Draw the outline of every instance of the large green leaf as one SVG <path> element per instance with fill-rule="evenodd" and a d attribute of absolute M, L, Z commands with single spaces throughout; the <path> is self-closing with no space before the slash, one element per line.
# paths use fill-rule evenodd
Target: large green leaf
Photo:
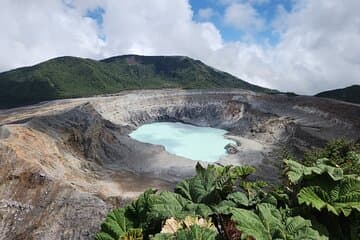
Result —
<path fill-rule="evenodd" d="M 263 224 L 263 225 L 268 233 L 271 233 L 271 235 L 281 234 L 280 233 L 283 228 L 282 215 L 280 211 L 275 206 L 271 204 L 263 203 L 264 204 L 259 204 L 257 207 L 257 213 L 261 220 Z"/>
<path fill-rule="evenodd" d="M 114 238 L 109 234 L 105 232 L 100 232 L 96 234 L 95 239 L 96 240 L 113 240 L 116 238 Z"/>
<path fill-rule="evenodd" d="M 257 204 L 262 203 L 270 203 L 274 205 L 277 205 L 277 198 L 270 192 L 265 191 L 264 188 L 268 186 L 267 182 L 261 181 L 241 181 L 240 183 L 240 187 L 242 188 L 246 195 L 248 199 L 248 201 L 247 205 L 244 205 L 239 202 L 239 195 L 236 195 L 236 198 L 233 198 L 229 195 L 227 199 L 234 201 L 237 205 L 237 206 L 241 206 L 241 205 L 249 207 L 255 207 Z"/>
<path fill-rule="evenodd" d="M 241 192 L 235 192 L 233 193 L 232 193 L 227 196 L 227 200 L 234 202 L 236 206 L 241 207 L 239 206 L 243 206 L 246 207 L 250 205 L 250 201 L 248 197 L 245 193 Z"/>
<path fill-rule="evenodd" d="M 295 216 L 297 217 L 290 217 L 286 219 L 285 224 L 286 233 L 284 239 L 303 240 L 303 239 L 314 240 L 325 240 L 328 238 L 327 237 L 319 235 L 319 232 L 310 227 L 312 226 L 312 225 L 310 221 L 306 220 L 299 216 Z"/>
<path fill-rule="evenodd" d="M 143 238 L 142 229 L 135 228 L 137 229 L 130 229 L 127 233 L 120 237 L 120 240 L 143 240 Z"/>
<path fill-rule="evenodd" d="M 148 217 L 150 209 L 154 202 L 157 197 L 156 190 L 150 190 L 152 189 L 146 191 L 138 197 L 138 199 L 134 201 L 129 205 L 124 208 L 120 208 L 116 209 L 109 213 L 105 220 L 101 226 L 101 231 L 97 234 L 96 239 L 99 240 L 116 239 L 114 240 L 123 239 L 138 239 L 142 238 L 142 233 L 143 229 L 148 231 L 149 225 L 153 223 Z M 161 222 L 158 227 L 161 227 Z"/>
<path fill-rule="evenodd" d="M 257 204 L 262 203 L 269 203 L 277 206 L 277 198 L 272 195 L 274 194 L 265 192 L 262 188 L 267 185 L 260 181 L 250 182 L 246 181 L 242 181 L 240 185 L 242 187 L 242 191 L 239 191 L 231 193 L 227 196 L 226 200 L 221 201 L 221 202 L 212 208 L 218 213 L 230 214 L 233 207 L 240 208 L 250 209 L 255 208 Z"/>
<path fill-rule="evenodd" d="M 149 189 L 139 196 L 138 198 L 125 208 L 125 216 L 133 222 L 134 227 L 139 228 L 143 228 L 147 229 L 149 222 L 148 215 L 153 204 L 154 204 L 155 200 L 158 196 L 156 194 L 157 190 Z"/>
<path fill-rule="evenodd" d="M 210 165 L 206 168 L 204 168 L 199 164 L 197 164 L 196 169 L 196 176 L 185 180 L 179 183 L 176 187 L 175 192 L 180 194 L 185 198 L 195 203 L 203 203 L 207 204 L 214 205 L 225 199 L 229 193 L 233 192 L 235 183 L 240 177 L 244 178 L 253 172 L 254 172 L 254 168 L 247 166 L 239 166 L 235 167 L 231 166 L 222 167 L 218 166 Z"/>
<path fill-rule="evenodd" d="M 290 159 L 288 160 L 284 160 L 284 161 L 286 165 L 286 174 L 291 183 L 296 184 L 300 182 L 304 177 L 310 177 L 320 175 L 324 173 L 326 173 L 335 181 L 341 180 L 343 177 L 343 171 L 341 168 L 332 166 L 327 164 L 328 160 L 329 159 L 323 158 L 325 159 L 319 159 L 314 166 L 306 166 L 296 161 Z"/>
<path fill-rule="evenodd" d="M 159 233 L 154 236 L 149 239 L 153 240 L 176 240 L 176 236 L 174 234 L 166 233 Z"/>
<path fill-rule="evenodd" d="M 173 217 L 180 219 L 182 219 L 189 215 L 199 216 L 206 217 L 213 214 L 213 210 L 205 204 L 199 203 L 194 203 L 183 197 L 179 194 L 171 192 L 166 191 L 160 193 L 157 197 L 152 206 L 149 217 L 153 220 L 155 219 L 160 220 L 164 220 L 168 218 Z"/>
<path fill-rule="evenodd" d="M 205 217 L 209 216 L 214 213 L 213 209 L 206 205 L 207 204 L 197 203 L 191 203 L 187 205 L 186 206 L 186 210 L 195 214 L 199 216 Z"/>
<path fill-rule="evenodd" d="M 287 239 L 299 240 L 306 239 L 312 240 L 325 239 L 327 238 L 321 236 L 317 231 L 311 228 L 311 222 L 300 217 L 288 217 L 280 212 L 274 205 L 263 203 L 258 205 L 257 209 L 253 211 L 242 209 L 233 209 L 233 213 L 232 220 L 235 221 L 237 227 L 242 233 L 241 237 L 244 239 L 252 237 L 258 240 Z"/>
<path fill-rule="evenodd" d="M 210 165 L 207 169 L 203 168 L 199 163 L 196 167 L 197 174 L 192 178 L 183 181 L 179 183 L 176 187 L 175 192 L 181 194 L 182 196 L 195 203 L 209 203 L 216 202 L 221 200 L 221 190 L 228 187 L 224 185 L 220 185 L 220 180 L 222 172 L 223 167 L 217 167 Z"/>
<path fill-rule="evenodd" d="M 252 237 L 258 240 L 272 239 L 271 238 L 271 234 L 267 231 L 262 222 L 259 216 L 253 212 L 249 210 L 241 209 L 234 209 L 233 212 L 232 220 L 235 221 L 237 227 L 242 233 L 242 238 L 244 239 L 247 237 Z"/>
<path fill-rule="evenodd" d="M 217 234 L 218 235 L 216 231 L 196 225 L 193 225 L 189 228 L 180 230 L 173 234 L 163 233 L 157 234 L 152 238 L 150 239 L 155 240 L 214 240 L 217 238 Z"/>
<path fill-rule="evenodd" d="M 356 210 L 360 212 L 360 181 L 356 179 L 352 178 L 345 178 L 340 181 L 336 182 L 330 185 L 328 183 L 327 185 L 323 184 L 314 186 L 310 186 L 302 188 L 297 196 L 299 204 L 305 204 L 314 208 L 320 211 L 324 209 L 336 215 L 342 213 L 346 216 L 349 216 L 352 210 Z"/>
<path fill-rule="evenodd" d="M 183 218 L 188 215 L 194 215 L 195 213 L 194 211 L 190 211 L 190 213 L 187 209 L 187 206 L 193 203 L 187 199 L 176 193 L 165 191 L 166 192 L 161 192 L 157 198 L 152 206 L 151 211 L 151 217 L 154 219 L 159 219 L 164 220 L 171 217 L 182 218 Z"/>
<path fill-rule="evenodd" d="M 248 176 L 254 173 L 257 170 L 254 167 L 245 165 L 243 166 L 236 166 L 231 169 L 230 174 L 232 175 L 231 177 L 235 179 L 240 177 L 244 179 Z"/>
<path fill-rule="evenodd" d="M 212 210 L 213 209 L 215 213 L 220 214 L 231 215 L 234 208 L 238 207 L 237 206 L 233 201 L 227 200 L 223 200 L 218 204 L 214 206 L 212 206 Z"/>
<path fill-rule="evenodd" d="M 105 220 L 102 224 L 100 234 L 99 232 L 95 238 L 96 240 L 111 239 L 111 238 L 116 240 L 123 236 L 125 236 L 129 230 L 133 228 L 133 224 L 130 220 L 125 217 L 125 209 L 121 208 L 118 208 L 109 213 Z"/>
<path fill-rule="evenodd" d="M 193 225 L 188 229 L 181 230 L 177 232 L 177 239 L 180 240 L 190 240 L 188 239 L 197 240 L 215 240 L 218 233 L 213 230 L 206 228 L 201 227 L 197 225 Z"/>

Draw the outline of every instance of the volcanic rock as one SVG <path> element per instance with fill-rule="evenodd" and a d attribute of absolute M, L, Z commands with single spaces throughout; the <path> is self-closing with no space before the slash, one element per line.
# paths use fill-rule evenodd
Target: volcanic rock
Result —
<path fill-rule="evenodd" d="M 227 151 L 228 154 L 236 154 L 238 152 L 237 147 L 235 144 L 230 143 L 228 144 L 223 148 Z"/>
<path fill-rule="evenodd" d="M 160 121 L 178 121 L 195 125 L 219 128 L 229 131 L 227 137 L 239 143 L 237 153 L 225 156 L 218 161 L 219 164 L 248 164 L 257 167 L 256 177 L 277 184 L 281 179 L 281 155 L 283 148 L 287 148 L 296 156 L 301 156 L 307 150 L 321 146 L 333 138 L 340 137 L 356 141 L 360 135 L 360 105 L 325 99 L 304 96 L 270 95 L 241 90 L 174 90 L 151 90 L 123 92 L 116 95 L 77 99 L 52 101 L 32 106 L 0 111 L 0 239 L 92 239 L 100 227 L 101 222 L 109 210 L 125 204 L 148 188 L 154 188 L 162 190 L 171 189 L 177 181 L 194 174 L 195 161 L 173 155 L 165 151 L 164 147 L 140 142 L 130 138 L 128 134 L 142 124 Z"/>

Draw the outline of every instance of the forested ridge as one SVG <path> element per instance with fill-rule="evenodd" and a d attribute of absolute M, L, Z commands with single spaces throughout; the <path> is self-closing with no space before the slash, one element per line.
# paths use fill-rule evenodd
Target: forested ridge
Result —
<path fill-rule="evenodd" d="M 277 91 L 264 88 L 251 84 L 224 72 L 215 69 L 205 64 L 201 61 L 182 56 L 152 56 L 125 55 L 108 58 L 101 61 L 69 56 L 52 59 L 33 66 L 20 68 L 5 72 L 0 73 L 0 108 L 4 108 L 32 104 L 42 101 L 58 99 L 81 97 L 86 97 L 103 94 L 109 94 L 116 93 L 123 90 L 146 89 L 178 88 L 193 89 L 218 88 L 237 88 L 246 89 L 259 92 L 276 93 Z"/>

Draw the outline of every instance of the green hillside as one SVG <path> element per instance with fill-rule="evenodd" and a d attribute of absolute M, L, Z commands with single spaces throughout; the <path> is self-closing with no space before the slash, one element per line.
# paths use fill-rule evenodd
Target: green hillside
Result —
<path fill-rule="evenodd" d="M 25 105 L 47 100 L 77 97 L 83 97 L 101 94 L 118 92 L 122 90 L 139 89 L 172 88 L 240 88 L 263 92 L 277 92 L 275 91 L 250 84 L 229 74 L 217 70 L 206 65 L 200 61 L 186 57 L 176 56 L 147 56 L 126 55 L 110 58 L 99 61 L 74 57 L 63 57 L 52 59 L 34 66 L 21 68 L 1 73 L 0 74 L 0 108 L 4 108 Z"/>
<path fill-rule="evenodd" d="M 344 101 L 356 103 L 360 104 L 360 85 L 353 85 L 345 88 L 326 91 L 322 92 L 315 95 L 315 96 L 320 97 L 329 98 Z"/>

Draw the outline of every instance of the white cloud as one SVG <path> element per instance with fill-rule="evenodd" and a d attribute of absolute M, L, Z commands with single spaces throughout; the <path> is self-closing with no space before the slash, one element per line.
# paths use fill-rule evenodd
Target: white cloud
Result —
<path fill-rule="evenodd" d="M 193 14 L 191 7 L 186 0 L 153 0 L 149 1 L 137 0 L 125 1 L 107 0 L 103 1 L 97 0 L 86 1 L 80 0 L 67 1 L 67 5 L 74 6 L 70 9 L 60 0 L 41 0 L 37 1 L 17 0 L 4 0 L 0 9 L 0 25 L 2 32 L 0 39 L 0 69 L 4 70 L 19 66 L 33 64 L 55 56 L 72 55 L 85 57 L 100 58 L 115 55 L 132 53 L 145 54 L 178 54 L 194 56 L 203 56 L 212 51 L 222 47 L 223 42 L 219 30 L 211 23 L 197 23 L 192 20 Z M 94 20 L 83 17 L 88 9 L 97 7 L 101 6 L 105 11 L 103 18 L 103 28 L 99 29 Z M 105 41 L 100 38 L 99 34 L 106 35 Z"/>
<path fill-rule="evenodd" d="M 274 25 L 280 36 L 280 42 L 275 46 L 268 46 L 240 43 L 224 44 L 232 49 L 218 54 L 225 58 L 231 59 L 231 63 L 217 63 L 217 67 L 222 68 L 238 76 L 258 84 L 287 91 L 294 91 L 300 93 L 313 94 L 320 91 L 347 86 L 353 84 L 360 84 L 360 16 L 357 11 L 360 7 L 360 1 L 354 0 L 341 1 L 331 0 L 305 0 L 295 3 L 293 12 L 287 12 L 279 6 L 279 15 Z M 232 57 L 229 56 L 232 51 Z"/>
<path fill-rule="evenodd" d="M 279 19 L 277 26 L 282 37 L 280 42 L 275 48 L 271 49 L 269 58 L 273 64 L 273 70 L 275 73 L 270 81 L 276 86 L 283 86 L 287 88 L 291 87 L 301 92 L 313 93 L 321 90 L 341 87 L 355 83 L 360 84 L 360 18 L 357 9 L 360 9 L 360 1 L 354 0 L 341 1 L 331 0 L 319 0 L 315 1 L 307 0 L 300 2 L 294 6 L 294 11 L 290 13 L 284 13 Z"/>
<path fill-rule="evenodd" d="M 226 8 L 224 16 L 224 22 L 228 25 L 234 27 L 239 30 L 246 31 L 255 31 L 260 30 L 264 27 L 264 23 L 263 19 L 259 16 L 255 8 L 250 5 L 251 4 L 245 3 L 233 3 Z"/>
<path fill-rule="evenodd" d="M 34 64 L 52 57 L 67 55 L 96 58 L 100 58 L 129 53 L 162 55 L 187 55 L 201 60 L 215 67 L 229 72 L 247 81 L 269 87 L 287 91 L 294 91 L 302 93 L 313 93 L 323 90 L 357 83 L 360 84 L 360 18 L 357 12 L 360 7 L 360 1 L 356 0 L 339 1 L 335 0 L 303 0 L 298 2 L 290 13 L 280 7 L 278 20 L 273 25 L 280 35 L 280 42 L 275 46 L 260 45 L 249 42 L 224 42 L 218 29 L 210 22 L 199 23 L 193 20 L 193 13 L 187 0 L 127 0 L 93 0 L 89 1 L 77 0 L 66 0 L 74 8 L 69 8 L 60 0 L 39 0 L 35 1 L 19 0 L 3 0 L 0 10 L 0 27 L 2 31 L 0 38 L 0 71 L 16 67 Z M 84 16 L 87 9 L 100 6 L 105 10 L 102 30 L 98 27 L 95 21 Z M 260 27 L 256 14 L 247 8 L 247 15 L 241 23 L 240 28 L 247 28 L 251 26 Z M 232 6 L 250 8 L 249 3 L 242 2 L 232 3 L 227 7 Z M 99 37 L 102 33 L 107 37 L 103 40 Z M 234 14 L 234 19 L 243 19 Z"/>
<path fill-rule="evenodd" d="M 103 41 L 97 37 L 97 26 L 95 22 L 89 18 L 83 18 L 81 14 L 75 9 L 68 8 L 59 1 L 38 0 L 35 5 L 35 1 L 17 0 L 5 0 L 1 2 L 0 17 L 0 26 L 1 30 L 0 43 L 0 69 L 4 70 L 9 68 L 32 64 L 45 60 L 51 57 L 67 54 L 91 57 L 97 56 L 101 51 Z"/>
<path fill-rule="evenodd" d="M 104 33 L 107 37 L 106 46 L 104 52 L 106 56 L 117 54 L 129 53 L 129 52 L 144 54 L 178 54 L 194 56 L 203 56 L 223 45 L 220 33 L 216 27 L 211 23 L 198 23 L 193 21 L 193 13 L 188 2 L 183 0 L 154 0 L 145 2 L 141 0 L 133 0 L 131 1 L 109 1 L 105 7 L 104 24 Z"/>
<path fill-rule="evenodd" d="M 211 19 L 215 14 L 215 11 L 211 8 L 201 8 L 200 10 L 199 8 L 198 15 L 200 20 L 206 20 L 206 21 Z"/>
<path fill-rule="evenodd" d="M 218 0 L 219 3 L 225 5 L 227 5 L 237 3 L 249 3 L 255 5 L 260 5 L 265 4 L 270 2 L 272 0 Z"/>

